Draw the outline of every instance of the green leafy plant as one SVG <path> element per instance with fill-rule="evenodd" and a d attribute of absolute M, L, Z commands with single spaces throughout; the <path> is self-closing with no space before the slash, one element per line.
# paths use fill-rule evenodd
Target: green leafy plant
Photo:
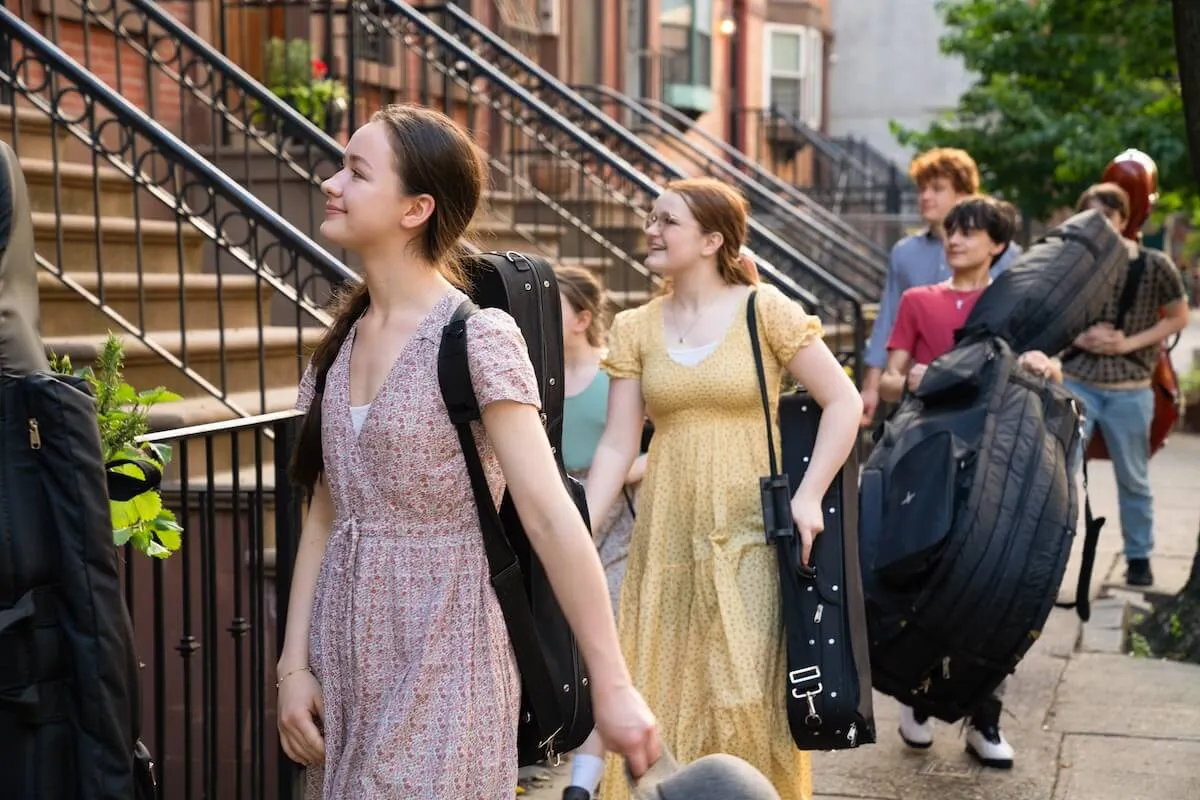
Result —
<path fill-rule="evenodd" d="M 140 480 L 146 480 L 146 472 L 135 463 L 115 463 L 124 461 L 147 462 L 162 470 L 172 457 L 171 448 L 163 445 L 138 442 L 148 430 L 148 411 L 158 403 L 180 400 L 179 396 L 162 387 L 139 392 L 123 380 L 122 373 L 125 361 L 124 349 L 120 339 L 110 333 L 93 366 L 75 369 L 68 357 L 52 356 L 51 364 L 53 371 L 85 379 L 95 395 L 103 456 L 107 471 Z M 173 513 L 163 505 L 158 488 L 150 488 L 126 501 L 110 500 L 114 545 L 119 546 L 129 544 L 147 557 L 166 558 L 180 548 L 182 530 Z"/>
<path fill-rule="evenodd" d="M 1200 394 L 1200 367 L 1193 367 L 1180 377 L 1180 389 L 1183 394 L 1188 395 Z"/>
<path fill-rule="evenodd" d="M 267 42 L 265 58 L 266 70 L 265 81 L 270 91 L 292 106 L 319 127 L 326 128 L 331 111 L 342 112 L 346 109 L 348 95 L 344 83 L 329 77 L 327 63 L 313 56 L 310 43 L 303 39 L 297 38 L 286 42 L 279 38 L 272 38 Z"/>

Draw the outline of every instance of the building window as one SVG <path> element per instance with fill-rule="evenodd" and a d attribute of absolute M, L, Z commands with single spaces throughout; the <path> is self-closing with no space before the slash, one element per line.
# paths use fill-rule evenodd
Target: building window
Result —
<path fill-rule="evenodd" d="M 665 87 L 664 100 L 682 110 L 702 113 L 711 107 L 712 93 L 713 0 L 661 0 L 659 8 L 662 54 L 662 74 Z"/>
<path fill-rule="evenodd" d="M 767 64 L 765 95 L 770 106 L 798 120 L 813 129 L 820 130 L 823 124 L 824 39 L 820 29 L 804 26 L 771 24 L 766 26 Z"/>

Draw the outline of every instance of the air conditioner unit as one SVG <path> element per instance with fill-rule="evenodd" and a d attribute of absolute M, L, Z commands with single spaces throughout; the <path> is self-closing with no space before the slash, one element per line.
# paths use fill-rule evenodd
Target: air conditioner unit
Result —
<path fill-rule="evenodd" d="M 538 0 L 539 16 L 541 24 L 541 34 L 551 36 L 559 36 L 561 28 L 561 0 Z"/>

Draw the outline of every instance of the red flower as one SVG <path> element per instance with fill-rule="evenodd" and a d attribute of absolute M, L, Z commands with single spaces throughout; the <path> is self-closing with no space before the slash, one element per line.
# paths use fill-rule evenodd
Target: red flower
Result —
<path fill-rule="evenodd" d="M 314 76 L 318 79 L 322 79 L 328 74 L 328 68 L 325 62 L 318 58 L 312 58 L 312 65 Z"/>

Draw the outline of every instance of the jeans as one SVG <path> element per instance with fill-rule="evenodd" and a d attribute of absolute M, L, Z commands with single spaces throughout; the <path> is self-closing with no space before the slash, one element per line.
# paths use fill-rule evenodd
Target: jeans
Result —
<path fill-rule="evenodd" d="M 1149 558 L 1153 549 L 1153 507 L 1149 473 L 1150 447 L 1149 434 L 1154 412 L 1153 388 L 1108 389 L 1067 380 L 1064 385 L 1083 403 L 1085 411 L 1084 448 L 1090 439 L 1095 425 L 1099 424 L 1112 461 L 1118 487 L 1119 516 L 1126 560 Z"/>

